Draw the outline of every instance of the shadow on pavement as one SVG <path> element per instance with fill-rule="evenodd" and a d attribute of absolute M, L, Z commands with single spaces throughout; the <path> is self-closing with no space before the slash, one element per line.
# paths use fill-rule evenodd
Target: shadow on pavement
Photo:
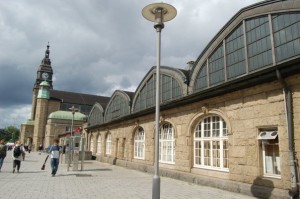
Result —
<path fill-rule="evenodd" d="M 43 173 L 47 171 L 21 171 L 21 169 L 19 173 Z"/>
<path fill-rule="evenodd" d="M 271 197 L 272 193 L 272 192 L 274 188 L 273 182 L 267 179 L 265 179 L 261 177 L 257 177 L 253 182 L 251 189 L 252 195 L 256 197 L 256 198 L 260 198 L 267 199 Z"/>
<path fill-rule="evenodd" d="M 84 171 L 112 171 L 112 169 L 84 169 Z"/>

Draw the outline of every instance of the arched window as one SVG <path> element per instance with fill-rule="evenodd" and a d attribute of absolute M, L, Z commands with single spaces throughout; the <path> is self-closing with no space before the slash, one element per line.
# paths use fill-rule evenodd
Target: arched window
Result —
<path fill-rule="evenodd" d="M 159 134 L 159 161 L 165 163 L 175 163 L 175 146 L 174 131 L 172 126 L 170 123 L 166 123 L 161 126 Z"/>
<path fill-rule="evenodd" d="M 216 116 L 210 116 L 205 118 L 196 126 L 194 134 L 194 167 L 213 169 L 223 170 L 228 171 L 228 139 L 226 122 L 220 117 L 215 115 Z"/>
<path fill-rule="evenodd" d="M 106 139 L 106 154 L 109 155 L 111 154 L 111 133 L 108 133 Z"/>
<path fill-rule="evenodd" d="M 145 157 L 145 136 L 144 129 L 141 127 L 140 127 L 136 130 L 134 140 L 134 158 L 139 159 L 144 159 Z"/>
<path fill-rule="evenodd" d="M 125 97 L 124 94 L 119 91 L 113 95 L 113 97 L 109 104 L 105 113 L 105 117 L 104 118 L 105 122 L 107 122 L 121 117 L 129 114 L 130 112 L 129 101 L 126 95 Z"/>
<path fill-rule="evenodd" d="M 166 72 L 167 70 L 166 74 L 161 74 L 160 76 L 161 84 L 160 95 L 160 99 L 159 99 L 161 103 L 165 103 L 178 98 L 182 96 L 183 94 L 183 82 L 179 81 L 178 77 L 183 79 L 185 76 L 178 71 L 172 71 L 168 68 L 163 67 Z M 154 73 L 147 79 L 149 80 L 145 81 L 141 88 L 136 94 L 136 100 L 134 101 L 133 108 L 133 112 L 135 112 L 152 107 L 155 105 L 155 101 L 156 79 L 156 74 Z"/>
<path fill-rule="evenodd" d="M 97 140 L 97 153 L 101 153 L 102 145 L 102 138 L 100 133 Z"/>
<path fill-rule="evenodd" d="M 91 136 L 90 141 L 90 150 L 92 153 L 93 155 L 94 153 L 94 136 Z"/>

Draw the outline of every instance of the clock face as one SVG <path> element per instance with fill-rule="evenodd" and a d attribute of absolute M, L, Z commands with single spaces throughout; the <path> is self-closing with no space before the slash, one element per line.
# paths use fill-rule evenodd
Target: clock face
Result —
<path fill-rule="evenodd" d="M 48 79 L 49 75 L 49 74 L 44 72 L 43 74 L 42 72 L 42 78 L 44 79 Z"/>

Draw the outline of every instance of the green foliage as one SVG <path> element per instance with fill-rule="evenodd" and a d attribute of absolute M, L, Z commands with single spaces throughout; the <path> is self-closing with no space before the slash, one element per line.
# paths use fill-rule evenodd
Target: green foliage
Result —
<path fill-rule="evenodd" d="M 6 142 L 10 140 L 11 138 L 11 133 L 6 131 L 5 129 L 0 129 L 0 137 L 1 141 L 3 138 Z"/>
<path fill-rule="evenodd" d="M 8 138 L 8 140 L 6 141 L 14 142 L 18 140 L 19 140 L 20 136 L 20 130 L 17 128 L 13 126 L 9 126 L 5 128 L 5 132 L 6 131 L 10 133 L 10 136 L 6 138 Z"/>

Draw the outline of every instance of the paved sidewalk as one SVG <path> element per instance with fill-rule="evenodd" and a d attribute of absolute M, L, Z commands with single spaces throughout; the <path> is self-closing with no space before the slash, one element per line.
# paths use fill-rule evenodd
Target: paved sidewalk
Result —
<path fill-rule="evenodd" d="M 95 161 L 86 161 L 84 171 L 71 171 L 67 171 L 67 164 L 60 164 L 58 172 L 55 177 L 51 177 L 50 173 L 50 161 L 48 160 L 45 170 L 40 169 L 47 154 L 40 155 L 36 152 L 26 153 L 25 161 L 22 161 L 21 166 L 20 173 L 12 173 L 12 164 L 11 151 L 9 151 L 0 173 L 0 186 L 1 188 L 0 199 L 52 199 L 56 198 L 63 199 L 124 199 L 128 198 L 133 199 L 152 199 L 152 174 L 149 174 L 112 165 Z M 246 199 L 255 198 L 239 194 L 225 191 L 209 187 L 192 184 L 185 182 L 163 177 L 161 179 L 161 199 L 207 199 L 212 198 L 235 199 Z"/>

